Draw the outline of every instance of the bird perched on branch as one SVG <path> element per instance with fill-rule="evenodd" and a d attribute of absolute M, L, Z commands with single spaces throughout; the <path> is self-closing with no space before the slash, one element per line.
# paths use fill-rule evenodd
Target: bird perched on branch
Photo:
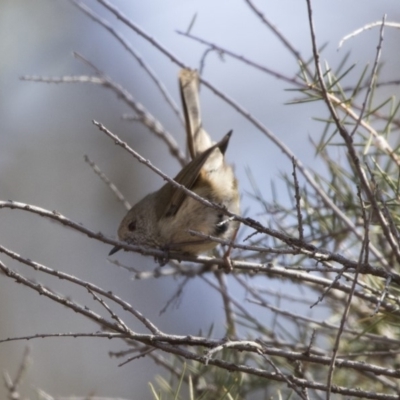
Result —
<path fill-rule="evenodd" d="M 210 239 L 209 236 L 230 240 L 235 236 L 238 229 L 239 223 L 226 215 L 219 209 L 208 206 L 191 197 L 179 188 L 168 182 L 157 191 L 149 194 L 131 208 L 120 224 L 118 231 L 119 240 L 134 244 L 138 244 L 197 255 L 198 254 L 213 249 L 218 243 Z M 201 119 L 199 97 L 199 77 L 197 71 L 186 69 L 182 69 L 179 75 L 179 82 L 187 133 L 187 145 L 192 160 L 178 173 L 174 180 L 201 197 L 224 208 L 235 214 L 239 214 L 239 195 L 237 182 L 232 167 L 225 162 L 225 154 L 232 132 L 225 135 L 218 143 L 214 144 L 209 135 L 203 128 Z M 121 248 L 115 247 L 111 250 L 110 256 Z"/>

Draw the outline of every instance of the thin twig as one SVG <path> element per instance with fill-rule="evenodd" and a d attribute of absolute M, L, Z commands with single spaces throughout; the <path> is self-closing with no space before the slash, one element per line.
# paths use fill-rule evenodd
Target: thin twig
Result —
<path fill-rule="evenodd" d="M 235 314 L 232 305 L 232 298 L 228 291 L 228 287 L 226 281 L 226 274 L 218 270 L 214 274 L 219 284 L 221 297 L 223 302 L 226 321 L 226 338 L 235 338 L 237 333 L 236 331 Z"/>
<path fill-rule="evenodd" d="M 148 328 L 150 332 L 157 334 L 161 331 L 150 321 L 139 312 L 133 308 L 130 304 L 114 294 L 110 291 L 105 290 L 93 284 L 66 273 L 52 269 L 29 259 L 25 259 L 18 254 L 7 249 L 3 246 L 0 245 L 0 252 L 6 254 L 16 260 L 37 270 L 56 277 L 62 280 L 66 280 L 99 294 L 113 301 L 121 306 L 125 310 L 134 316 Z"/>
<path fill-rule="evenodd" d="M 131 55 L 136 59 L 139 64 L 149 76 L 159 90 L 162 95 L 167 103 L 173 111 L 183 126 L 184 126 L 184 121 L 181 113 L 179 108 L 172 98 L 163 84 L 152 69 L 143 59 L 127 40 L 120 33 L 115 30 L 109 22 L 97 14 L 85 4 L 78 0 L 69 0 L 74 4 L 91 19 L 96 22 L 108 31 L 113 35 Z"/>
<path fill-rule="evenodd" d="M 112 318 L 113 319 L 117 322 L 121 329 L 122 330 L 128 333 L 130 331 L 128 327 L 125 323 L 118 315 L 114 313 L 109 305 L 98 295 L 89 287 L 87 289 L 89 293 L 91 293 L 94 299 L 98 301 L 108 312 Z"/>
<path fill-rule="evenodd" d="M 300 87 L 304 87 L 304 84 L 295 78 L 291 78 L 284 75 L 278 71 L 273 70 L 258 63 L 242 55 L 236 54 L 236 53 L 213 42 L 208 41 L 192 34 L 185 32 L 177 31 L 178 34 L 191 39 L 209 47 L 203 54 L 201 61 L 209 52 L 214 51 L 220 54 L 227 55 L 244 63 L 252 67 L 270 75 L 283 81 Z M 200 62 L 200 71 L 202 71 L 204 67 L 204 62 Z"/>
<path fill-rule="evenodd" d="M 289 388 L 293 389 L 293 390 L 299 397 L 300 398 L 304 400 L 308 400 L 309 399 L 306 388 L 298 388 L 297 385 L 293 384 L 293 383 L 290 376 L 287 376 L 281 372 L 281 370 L 274 364 L 270 358 L 264 355 L 263 356 L 263 357 L 268 364 L 270 364 L 275 371 L 278 375 L 283 377 L 287 384 Z"/>
<path fill-rule="evenodd" d="M 101 72 L 82 56 L 77 53 L 74 53 L 76 57 L 94 68 L 96 73 L 101 75 L 99 77 L 83 76 L 44 77 L 42 76 L 22 76 L 21 80 L 36 82 L 51 83 L 88 83 L 100 85 L 111 90 L 131 108 L 136 112 L 141 123 L 145 126 L 167 145 L 168 150 L 173 157 L 177 159 L 182 166 L 187 163 L 186 157 L 181 151 L 175 139 L 149 111 L 139 102 L 123 87 Z"/>
<path fill-rule="evenodd" d="M 166 312 L 169 306 L 174 303 L 178 306 L 181 298 L 183 294 L 183 290 L 186 285 L 192 277 L 188 276 L 183 279 L 183 280 L 178 286 L 178 287 L 174 293 L 168 301 L 166 301 L 165 306 L 160 310 L 159 315 L 161 315 Z"/>
<path fill-rule="evenodd" d="M 118 136 L 109 130 L 102 124 L 94 120 L 93 119 L 93 124 L 99 128 L 99 130 L 103 132 L 112 139 L 114 140 L 115 144 L 120 146 L 127 151 L 133 156 L 141 163 L 144 164 L 158 175 L 162 177 L 166 181 L 181 190 L 186 194 L 191 197 L 203 204 L 209 207 L 220 211 L 232 217 L 240 218 L 234 214 L 229 212 L 224 206 L 214 203 L 205 199 L 188 189 L 183 185 L 178 183 L 152 164 L 149 160 L 143 157 L 133 149 L 125 142 L 121 140 Z"/>
<path fill-rule="evenodd" d="M 382 291 L 381 297 L 380 297 L 378 302 L 377 302 L 374 310 L 371 316 L 375 315 L 379 310 L 381 306 L 382 302 L 388 294 L 388 292 L 391 281 L 390 277 L 389 276 L 386 280 L 384 288 Z"/>
<path fill-rule="evenodd" d="M 327 400 L 329 400 L 330 396 L 335 365 L 336 360 L 339 349 L 341 337 L 343 333 L 345 324 L 349 313 L 353 295 L 356 289 L 356 286 L 359 273 L 357 267 L 354 277 L 349 295 L 342 316 L 340 324 L 335 340 L 332 352 L 332 356 L 328 374 L 327 385 L 328 388 L 326 396 Z M 359 257 L 359 266 L 368 259 L 369 237 L 369 229 L 370 219 L 367 217 L 364 203 L 362 199 L 360 190 L 358 190 L 358 194 L 360 201 L 361 205 L 362 215 L 364 226 L 365 237 L 362 245 Z"/>
<path fill-rule="evenodd" d="M 9 400 L 17 400 L 21 398 L 19 391 L 19 387 L 26 372 L 27 371 L 30 359 L 30 347 L 26 345 L 21 362 L 19 364 L 17 372 L 13 380 L 7 372 L 4 373 L 4 383 L 7 390 L 9 394 Z"/>
<path fill-rule="evenodd" d="M 307 63 L 303 59 L 300 54 L 300 53 L 286 38 L 266 17 L 254 4 L 251 0 L 244 0 L 249 6 L 252 10 L 259 18 L 275 35 L 294 57 L 298 63 L 299 61 L 302 67 L 306 69 L 309 75 L 311 76 L 311 72 L 308 69 Z"/>
<path fill-rule="evenodd" d="M 71 299 L 58 294 L 48 289 L 42 285 L 29 280 L 17 272 L 10 269 L 5 264 L 0 261 L 0 268 L 8 277 L 13 279 L 17 282 L 32 289 L 41 295 L 49 298 L 53 301 L 63 305 L 71 309 L 77 313 L 82 315 L 89 319 L 113 331 L 120 331 L 119 325 L 107 320 L 100 315 L 91 310 L 86 306 L 82 306 L 72 300 Z"/>
<path fill-rule="evenodd" d="M 384 28 L 386 17 L 384 14 L 381 25 L 379 40 L 378 44 L 375 58 L 368 87 L 365 96 L 364 100 L 362 104 L 358 119 L 350 135 L 353 136 L 356 132 L 360 124 L 360 123 L 364 116 L 364 114 L 370 94 L 374 86 L 377 79 L 377 74 L 379 62 L 381 54 L 383 38 Z"/>
<path fill-rule="evenodd" d="M 100 178 L 109 188 L 112 192 L 128 211 L 131 207 L 132 206 L 130 204 L 116 186 L 100 169 L 87 155 L 84 155 L 84 160 L 91 166 L 93 170 Z"/>
<path fill-rule="evenodd" d="M 310 305 L 310 308 L 312 308 L 319 304 L 325 297 L 328 292 L 334 287 L 335 287 L 343 275 L 346 270 L 346 268 L 342 268 L 341 271 L 338 272 L 330 285 L 326 287 L 318 298 L 314 303 Z"/>
<path fill-rule="evenodd" d="M 376 21 L 378 22 L 371 23 L 366 25 L 361 28 L 358 29 L 343 37 L 340 41 L 338 45 L 338 49 L 340 49 L 344 43 L 346 41 L 351 38 L 356 36 L 361 33 L 369 29 L 371 29 L 378 26 L 382 27 L 382 21 Z M 400 24 L 397 22 L 386 22 L 385 20 L 384 26 L 397 28 L 399 29 L 400 28 Z"/>
<path fill-rule="evenodd" d="M 140 358 L 142 358 L 150 354 L 156 350 L 153 348 L 146 348 L 148 349 L 144 350 L 137 355 L 129 358 L 125 361 L 119 364 L 118 367 L 121 367 L 129 363 L 130 362 Z"/>
<path fill-rule="evenodd" d="M 300 240 L 304 240 L 304 235 L 303 220 L 301 210 L 301 199 L 299 185 L 296 172 L 296 164 L 294 159 L 292 159 L 293 169 L 292 175 L 294 180 L 295 196 L 296 211 L 297 215 L 298 226 L 299 238 Z"/>

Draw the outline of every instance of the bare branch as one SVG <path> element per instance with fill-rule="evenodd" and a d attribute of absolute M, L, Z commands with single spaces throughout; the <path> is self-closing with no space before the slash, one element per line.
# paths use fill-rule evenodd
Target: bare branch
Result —
<path fill-rule="evenodd" d="M 100 169 L 87 155 L 84 155 L 84 160 L 91 166 L 93 170 L 108 187 L 117 198 L 124 206 L 128 211 L 131 207 L 130 203 L 128 202 L 116 186 Z"/>
<path fill-rule="evenodd" d="M 378 26 L 382 28 L 382 21 L 377 21 L 373 23 L 367 24 L 361 28 L 358 29 L 343 37 L 339 43 L 338 48 L 339 49 L 341 48 L 345 41 L 360 34 L 369 29 L 371 29 Z M 398 29 L 400 28 L 400 24 L 396 22 L 388 22 L 384 21 L 384 26 L 397 28 Z"/>
<path fill-rule="evenodd" d="M 74 4 L 81 10 L 90 18 L 111 33 L 132 56 L 136 59 L 139 64 L 149 76 L 159 90 L 166 102 L 174 112 L 180 122 L 184 127 L 184 121 L 181 113 L 178 107 L 170 95 L 165 87 L 156 75 L 152 69 L 143 59 L 132 47 L 130 43 L 119 33 L 114 29 L 108 21 L 101 17 L 92 10 L 85 4 L 78 0 L 69 0 Z"/>

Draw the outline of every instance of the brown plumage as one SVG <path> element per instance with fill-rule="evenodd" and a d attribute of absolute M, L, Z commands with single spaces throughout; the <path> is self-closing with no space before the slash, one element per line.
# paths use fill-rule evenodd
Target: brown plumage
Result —
<path fill-rule="evenodd" d="M 230 219 L 218 210 L 205 206 L 168 182 L 161 189 L 148 195 L 131 208 L 120 224 L 118 234 L 120 240 L 135 244 L 140 244 L 193 254 L 197 254 L 214 248 L 218 243 L 192 235 L 189 230 L 199 231 L 206 235 L 217 236 L 223 239 L 231 239 L 238 229 L 238 222 Z M 198 92 L 198 75 L 196 71 L 184 69 L 180 73 L 179 80 L 186 125 L 188 149 L 192 159 L 175 177 L 175 181 L 186 187 L 209 201 L 225 206 L 228 210 L 234 213 L 239 213 L 239 196 L 237 182 L 232 169 L 225 161 L 225 152 L 228 146 L 231 132 L 224 136 L 218 143 L 214 144 L 209 136 L 202 126 L 201 122 Z M 116 247 L 109 254 L 115 253 L 120 248 Z"/>

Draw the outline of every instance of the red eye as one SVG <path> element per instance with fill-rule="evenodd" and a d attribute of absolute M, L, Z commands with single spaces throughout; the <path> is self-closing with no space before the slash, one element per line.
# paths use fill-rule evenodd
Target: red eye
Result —
<path fill-rule="evenodd" d="M 136 229 L 136 221 L 132 221 L 134 222 L 131 222 L 128 226 L 129 231 L 135 231 Z"/>

